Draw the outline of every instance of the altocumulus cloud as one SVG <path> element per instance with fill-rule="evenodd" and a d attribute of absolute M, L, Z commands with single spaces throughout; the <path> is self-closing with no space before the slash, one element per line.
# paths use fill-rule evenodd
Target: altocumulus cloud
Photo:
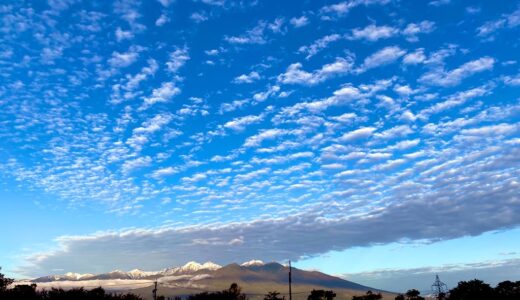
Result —
<path fill-rule="evenodd" d="M 258 258 L 268 261 L 296 260 L 330 251 L 407 240 L 424 240 L 435 241 L 475 235 L 494 230 L 514 227 L 520 224 L 520 198 L 518 194 L 520 170 L 513 168 L 520 160 L 520 149 L 504 145 L 473 152 L 464 157 L 455 159 L 421 173 L 415 182 L 404 182 L 394 187 L 392 192 L 382 200 L 386 207 L 381 209 L 360 208 L 358 204 L 330 200 L 308 207 L 297 214 L 289 214 L 275 218 L 259 218 L 249 221 L 173 227 L 130 229 L 119 231 L 102 232 L 83 236 L 62 236 L 57 239 L 58 245 L 55 250 L 29 255 L 20 271 L 31 270 L 27 275 L 36 276 L 50 273 L 57 268 L 80 272 L 102 272 L 116 268 L 125 269 L 140 268 L 153 270 L 184 263 L 189 260 L 205 261 L 211 260 L 221 264 Z M 489 155 L 498 151 L 502 151 L 502 155 Z M 460 161 L 469 161 L 463 165 Z"/>

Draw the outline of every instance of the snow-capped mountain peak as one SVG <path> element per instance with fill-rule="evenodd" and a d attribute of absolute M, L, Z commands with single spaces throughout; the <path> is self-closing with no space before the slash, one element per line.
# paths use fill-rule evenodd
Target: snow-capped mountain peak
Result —
<path fill-rule="evenodd" d="M 78 280 L 94 276 L 93 274 L 80 274 L 78 273 L 69 272 L 64 274 L 64 276 L 68 279 Z"/>
<path fill-rule="evenodd" d="M 187 274 L 191 274 L 197 272 L 201 270 L 213 271 L 221 268 L 221 266 L 212 262 L 207 262 L 203 264 L 193 261 L 191 261 L 182 266 L 166 269 L 162 271 L 162 274 L 171 275 Z"/>
<path fill-rule="evenodd" d="M 201 269 L 202 269 L 202 265 L 197 262 L 193 261 L 191 261 L 187 263 L 179 268 L 180 270 L 188 272 L 195 272 Z"/>
<path fill-rule="evenodd" d="M 211 270 L 216 270 L 222 268 L 222 266 L 214 263 L 210 261 L 207 262 L 203 264 L 202 265 L 202 269 Z"/>
<path fill-rule="evenodd" d="M 151 272 L 145 271 L 138 269 L 134 269 L 126 273 L 130 276 L 128 277 L 130 277 L 134 279 L 138 279 L 150 276 L 156 275 L 158 273 L 156 272 Z"/>
<path fill-rule="evenodd" d="M 198 263 L 194 261 L 190 261 L 184 265 L 180 267 L 179 266 L 179 271 L 182 272 L 196 272 L 200 270 L 215 270 L 221 268 L 221 266 L 216 264 L 212 262 L 207 262 L 203 264 Z"/>
<path fill-rule="evenodd" d="M 256 266 L 262 266 L 266 264 L 263 261 L 259 260 L 250 260 L 252 261 L 248 261 L 241 264 L 241 266 L 245 267 Z"/>

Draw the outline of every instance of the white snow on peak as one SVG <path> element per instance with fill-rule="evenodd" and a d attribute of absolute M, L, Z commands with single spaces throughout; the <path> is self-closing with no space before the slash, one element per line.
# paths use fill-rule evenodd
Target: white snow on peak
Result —
<path fill-rule="evenodd" d="M 216 270 L 222 268 L 222 266 L 214 263 L 210 261 L 208 262 L 207 262 L 202 265 L 202 269 L 211 270 Z"/>
<path fill-rule="evenodd" d="M 179 271 L 184 272 L 195 272 L 201 270 L 215 270 L 221 268 L 221 266 L 211 262 L 207 262 L 203 264 L 198 263 L 194 261 L 190 261 L 184 265 L 179 268 Z"/>
<path fill-rule="evenodd" d="M 82 274 L 70 272 L 67 273 L 63 275 L 68 279 L 78 280 L 80 279 L 95 276 L 92 274 Z"/>
<path fill-rule="evenodd" d="M 211 271 L 216 270 L 221 268 L 221 266 L 212 262 L 207 262 L 203 264 L 193 261 L 191 261 L 182 266 L 168 269 L 167 269 L 163 271 L 163 274 L 170 275 L 187 274 L 194 273 L 200 270 L 209 270 Z"/>
<path fill-rule="evenodd" d="M 184 272 L 195 272 L 201 269 L 202 269 L 202 265 L 194 261 L 191 261 L 187 263 L 179 268 L 179 271 Z"/>
<path fill-rule="evenodd" d="M 148 276 L 155 275 L 158 273 L 156 272 L 151 272 L 145 271 L 138 269 L 133 269 L 127 273 L 131 278 L 135 278 L 137 279 L 142 278 Z"/>
<path fill-rule="evenodd" d="M 259 260 L 250 260 L 252 261 L 248 261 L 241 264 L 241 266 L 247 267 L 254 266 L 262 266 L 266 264 L 263 261 Z"/>

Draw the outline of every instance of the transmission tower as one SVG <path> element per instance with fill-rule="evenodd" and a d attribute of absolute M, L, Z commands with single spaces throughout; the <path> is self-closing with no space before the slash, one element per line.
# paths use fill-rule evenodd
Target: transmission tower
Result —
<path fill-rule="evenodd" d="M 436 275 L 436 277 L 435 281 L 432 285 L 432 289 L 434 296 L 435 294 L 435 299 L 440 300 L 446 299 L 446 297 L 448 290 L 447 285 L 441 281 L 440 280 L 438 275 Z"/>

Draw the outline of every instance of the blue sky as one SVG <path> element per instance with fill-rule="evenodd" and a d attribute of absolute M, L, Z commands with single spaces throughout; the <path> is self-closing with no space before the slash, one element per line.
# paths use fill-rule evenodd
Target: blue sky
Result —
<path fill-rule="evenodd" d="M 437 272 L 451 284 L 477 276 L 492 282 L 520 278 L 520 195 L 520 92 L 519 52 L 520 6 L 514 1 L 408 1 L 380 0 L 312 1 L 242 1 L 222 0 L 178 1 L 99 1 L 51 0 L 2 3 L 0 16 L 0 218 L 6 228 L 0 240 L 0 259 L 4 272 L 18 278 L 68 272 L 103 272 L 118 268 L 155 270 L 193 260 L 224 264 L 255 259 L 284 262 L 290 259 L 299 267 L 320 270 L 380 288 L 403 290 L 410 288 L 427 289 Z"/>

